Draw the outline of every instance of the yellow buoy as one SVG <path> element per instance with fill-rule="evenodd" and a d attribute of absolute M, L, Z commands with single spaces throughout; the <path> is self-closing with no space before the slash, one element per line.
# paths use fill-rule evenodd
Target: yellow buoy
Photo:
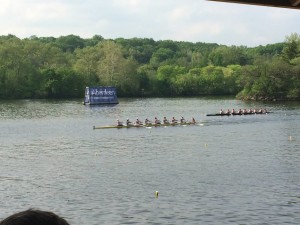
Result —
<path fill-rule="evenodd" d="M 158 198 L 158 196 L 159 192 L 157 190 L 155 193 L 155 197 Z"/>

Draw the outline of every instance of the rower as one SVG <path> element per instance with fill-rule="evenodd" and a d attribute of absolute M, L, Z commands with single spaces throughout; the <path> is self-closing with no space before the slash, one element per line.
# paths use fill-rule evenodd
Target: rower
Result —
<path fill-rule="evenodd" d="M 226 114 L 226 115 L 230 115 L 231 114 L 229 109 L 227 109 Z"/>
<path fill-rule="evenodd" d="M 117 126 L 123 126 L 123 122 L 119 121 L 119 119 L 117 119 Z"/>
<path fill-rule="evenodd" d="M 163 119 L 163 124 L 169 124 L 169 122 L 165 116 Z"/>
<path fill-rule="evenodd" d="M 154 122 L 156 124 L 161 124 L 161 122 L 156 116 Z"/>
<path fill-rule="evenodd" d="M 147 118 L 145 120 L 145 125 L 149 125 L 153 123 Z"/>
<path fill-rule="evenodd" d="M 242 114 L 242 110 L 240 108 L 238 111 L 238 114 Z"/>
<path fill-rule="evenodd" d="M 224 114 L 224 112 L 222 108 L 220 111 L 220 114 Z"/>
<path fill-rule="evenodd" d="M 185 123 L 186 121 L 183 116 L 181 116 L 180 123 Z"/>
<path fill-rule="evenodd" d="M 142 125 L 142 122 L 138 119 L 140 118 L 137 118 L 135 124 L 138 125 Z"/>
<path fill-rule="evenodd" d="M 173 123 L 177 123 L 178 121 L 179 120 L 175 119 L 175 117 L 172 117 L 171 123 L 172 122 Z"/>
<path fill-rule="evenodd" d="M 243 109 L 242 112 L 243 114 L 247 114 L 247 110 L 245 109 Z"/>
<path fill-rule="evenodd" d="M 132 124 L 132 123 L 128 118 L 126 121 L 126 125 L 128 126 Z"/>
<path fill-rule="evenodd" d="M 233 108 L 231 112 L 233 114 L 235 114 L 235 110 Z"/>
<path fill-rule="evenodd" d="M 193 116 L 191 122 L 191 123 L 195 124 L 196 122 Z"/>

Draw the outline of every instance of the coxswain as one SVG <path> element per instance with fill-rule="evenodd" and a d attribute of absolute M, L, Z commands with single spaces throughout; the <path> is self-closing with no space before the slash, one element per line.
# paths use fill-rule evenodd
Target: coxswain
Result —
<path fill-rule="evenodd" d="M 161 122 L 156 116 L 154 122 L 156 124 L 161 124 Z"/>
<path fill-rule="evenodd" d="M 128 118 L 126 121 L 126 125 L 128 126 L 132 124 L 132 123 Z"/>
<path fill-rule="evenodd" d="M 123 126 L 123 122 L 119 121 L 119 119 L 117 119 L 117 126 Z"/>
<path fill-rule="evenodd" d="M 220 111 L 221 116 L 223 113 L 224 115 L 224 112 L 222 108 Z"/>
<path fill-rule="evenodd" d="M 171 123 L 172 122 L 173 123 L 177 123 L 178 121 L 179 120 L 175 119 L 175 117 L 172 117 Z"/>
<path fill-rule="evenodd" d="M 165 116 L 163 119 L 163 124 L 169 124 L 169 122 Z"/>

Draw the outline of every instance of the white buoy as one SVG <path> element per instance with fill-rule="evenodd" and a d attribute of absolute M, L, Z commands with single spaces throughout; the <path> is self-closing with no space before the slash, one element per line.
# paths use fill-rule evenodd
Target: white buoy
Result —
<path fill-rule="evenodd" d="M 292 141 L 293 140 L 292 136 L 289 136 L 289 141 Z"/>

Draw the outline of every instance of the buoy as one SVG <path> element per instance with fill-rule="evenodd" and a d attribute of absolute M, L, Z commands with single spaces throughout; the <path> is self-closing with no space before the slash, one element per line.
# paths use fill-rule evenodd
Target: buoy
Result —
<path fill-rule="evenodd" d="M 207 147 L 209 145 L 205 143 L 205 147 Z"/>
<path fill-rule="evenodd" d="M 159 192 L 157 190 L 155 193 L 155 197 L 158 198 L 158 196 Z"/>
<path fill-rule="evenodd" d="M 292 141 L 293 140 L 291 135 L 290 137 L 289 135 L 289 141 Z"/>

